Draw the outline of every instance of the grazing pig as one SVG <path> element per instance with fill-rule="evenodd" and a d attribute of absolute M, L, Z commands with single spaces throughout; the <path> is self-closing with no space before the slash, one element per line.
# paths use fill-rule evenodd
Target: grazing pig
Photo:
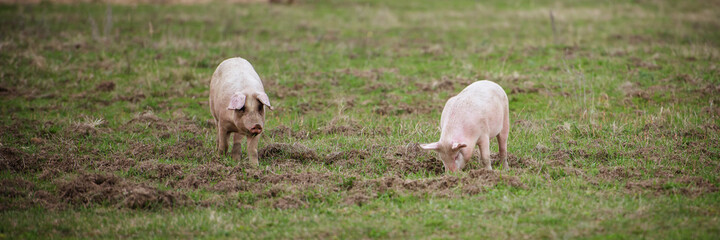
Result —
<path fill-rule="evenodd" d="M 509 115 L 508 98 L 502 87 L 491 81 L 483 80 L 471 84 L 456 96 L 449 99 L 445 105 L 441 117 L 441 136 L 438 142 L 420 145 L 423 149 L 434 150 L 438 152 L 446 171 L 454 172 L 463 168 L 466 162 L 470 160 L 474 149 L 474 145 L 478 145 L 481 153 L 481 158 L 487 169 L 491 170 L 490 151 L 490 138 L 497 137 L 499 147 L 499 155 L 503 162 L 503 168 L 508 170 L 507 156 L 507 142 L 509 130 Z"/>
<path fill-rule="evenodd" d="M 258 166 L 258 156 L 257 147 L 259 136 L 263 132 L 265 111 L 264 105 L 273 110 L 260 78 L 252 66 L 247 60 L 238 57 L 225 60 L 217 67 L 211 79 L 209 100 L 210 110 L 215 120 L 217 131 L 217 149 L 221 155 L 227 153 L 229 133 L 233 133 L 233 145 L 231 153 L 234 160 L 240 160 L 240 149 L 242 136 L 247 136 L 247 150 L 250 162 Z"/>

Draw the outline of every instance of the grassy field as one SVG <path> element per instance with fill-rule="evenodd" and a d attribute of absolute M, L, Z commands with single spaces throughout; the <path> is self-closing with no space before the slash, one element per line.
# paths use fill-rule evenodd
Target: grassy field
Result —
<path fill-rule="evenodd" d="M 622 238 L 717 239 L 720 235 L 720 67 L 720 4 L 716 1 L 356 1 L 306 1 L 291 5 L 251 4 L 151 5 L 57 4 L 46 2 L 33 5 L 0 5 L 0 239 L 53 238 L 334 238 Z M 446 174 L 435 153 L 422 151 L 417 144 L 438 141 L 440 112 L 446 100 L 472 82 L 484 79 L 495 81 L 509 94 L 511 122 L 509 170 L 483 170 L 476 154 L 462 173 Z M 260 167 L 215 155 L 215 134 L 207 101 L 210 75 L 221 61 L 238 55 L 251 61 L 262 78 L 275 110 L 268 112 L 260 147 Z"/>

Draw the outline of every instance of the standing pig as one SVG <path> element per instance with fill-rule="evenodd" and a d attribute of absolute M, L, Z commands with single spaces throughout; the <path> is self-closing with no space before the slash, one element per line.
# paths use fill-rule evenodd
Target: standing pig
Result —
<path fill-rule="evenodd" d="M 209 100 L 210 110 L 215 120 L 217 131 L 217 149 L 221 155 L 227 153 L 229 133 L 233 133 L 233 145 L 231 153 L 233 158 L 239 161 L 241 156 L 240 144 L 242 136 L 246 136 L 249 159 L 252 164 L 258 165 L 258 156 L 257 147 L 259 136 L 262 132 L 264 126 L 265 106 L 273 110 L 260 78 L 252 66 L 247 60 L 238 57 L 225 60 L 216 69 L 211 79 Z"/>
<path fill-rule="evenodd" d="M 487 169 L 491 170 L 490 151 L 490 138 L 497 137 L 500 156 L 503 162 L 503 168 L 508 170 L 507 156 L 507 142 L 509 130 L 509 115 L 508 98 L 502 87 L 491 81 L 483 80 L 471 84 L 456 96 L 449 99 L 446 103 L 441 116 L 441 136 L 438 142 L 420 145 L 423 149 L 434 150 L 438 152 L 446 170 L 452 172 L 462 169 L 467 161 L 471 159 L 475 144 L 480 148 L 481 158 Z"/>

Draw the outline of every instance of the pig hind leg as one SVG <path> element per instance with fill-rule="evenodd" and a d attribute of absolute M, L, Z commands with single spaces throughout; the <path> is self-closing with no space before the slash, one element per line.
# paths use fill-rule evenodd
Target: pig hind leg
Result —
<path fill-rule="evenodd" d="M 485 169 L 492 170 L 490 154 L 490 144 L 489 137 L 485 135 L 480 137 L 478 144 L 477 144 L 480 150 L 480 154 L 481 160 L 485 165 Z"/>
<path fill-rule="evenodd" d="M 238 133 L 233 133 L 233 145 L 231 151 L 231 155 L 233 160 L 239 161 L 242 159 L 241 156 L 241 149 L 242 135 Z"/>
<path fill-rule="evenodd" d="M 502 133 L 497 136 L 497 137 L 499 149 L 499 155 L 500 159 L 502 162 L 503 169 L 509 169 L 508 163 L 507 160 L 507 145 L 508 133 Z"/>

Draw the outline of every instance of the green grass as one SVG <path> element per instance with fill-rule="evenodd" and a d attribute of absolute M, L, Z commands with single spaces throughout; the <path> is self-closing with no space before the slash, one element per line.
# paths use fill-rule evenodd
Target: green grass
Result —
<path fill-rule="evenodd" d="M 307 1 L 291 5 L 252 4 L 148 5 L 60 4 L 0 5 L 0 161 L 0 238 L 511 238 L 623 238 L 716 239 L 720 233 L 720 200 L 718 170 L 720 162 L 720 69 L 720 21 L 714 1 L 482 1 Z M 447 175 L 433 170 L 443 164 L 431 153 L 413 152 L 412 144 L 436 141 L 439 137 L 439 118 L 444 102 L 474 80 L 492 80 L 504 87 L 510 99 L 511 130 L 508 148 L 514 159 L 510 170 L 478 176 L 480 166 L 476 155 L 463 174 Z M 238 55 L 253 63 L 276 110 L 268 112 L 260 149 L 276 143 L 302 144 L 317 157 L 292 157 L 291 152 L 261 159 L 257 170 L 213 152 L 216 140 L 207 103 L 209 78 L 220 61 Z M 123 196 L 86 201 L 64 195 L 69 182 L 91 173 L 117 176 L 127 187 Z M 140 185 L 186 200 L 173 204 L 161 201 L 140 210 L 128 206 L 128 192 Z M 100 83 L 115 83 L 112 91 L 97 90 Z M 337 163 L 324 163 L 335 153 L 341 153 Z M 383 186 L 395 179 L 408 185 Z M 141 117 L 149 111 L 156 120 Z M 556 33 L 551 25 L 550 10 L 554 18 Z"/>

